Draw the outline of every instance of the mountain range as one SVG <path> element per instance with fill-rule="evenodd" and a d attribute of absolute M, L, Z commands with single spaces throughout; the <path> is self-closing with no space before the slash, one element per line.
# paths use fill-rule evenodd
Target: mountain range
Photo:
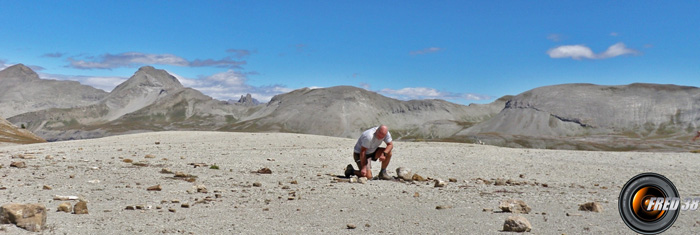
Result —
<path fill-rule="evenodd" d="M 402 101 L 386 97 L 364 89 L 346 86 L 312 89 L 306 88 L 275 96 L 266 104 L 260 104 L 249 95 L 243 96 L 237 103 L 216 100 L 194 89 L 183 87 L 177 79 L 166 71 L 147 66 L 138 69 L 133 76 L 99 100 L 87 105 L 75 107 L 57 107 L 21 113 L 8 119 L 16 124 L 24 125 L 38 135 L 50 141 L 101 137 L 111 135 L 146 131 L 191 130 L 245 131 L 262 132 L 277 131 L 348 137 L 358 135 L 364 129 L 381 124 L 391 125 L 395 138 L 431 139 L 448 137 L 469 126 L 488 119 L 500 111 L 507 100 L 502 98 L 491 104 L 464 106 L 441 100 L 422 100 Z M 19 65 L 5 70 L 25 70 L 30 68 Z"/>
<path fill-rule="evenodd" d="M 536 88 L 514 96 L 506 96 L 487 104 L 460 105 L 442 100 L 398 100 L 361 88 L 346 86 L 313 89 L 305 88 L 274 96 L 268 103 L 261 104 L 249 95 L 243 96 L 237 101 L 219 101 L 191 88 L 184 87 L 177 79 L 166 71 L 147 66 L 141 67 L 127 80 L 109 93 L 73 82 L 56 81 L 40 79 L 30 68 L 20 64 L 9 67 L 0 72 L 0 84 L 9 84 L 0 97 L 0 113 L 9 114 L 8 120 L 16 125 L 25 125 L 29 130 L 50 141 L 90 138 L 137 132 L 177 130 L 198 130 L 301 133 L 356 138 L 364 129 L 381 124 L 388 125 L 396 140 L 435 140 L 486 143 L 496 145 L 516 147 L 597 150 L 615 150 L 680 151 L 694 148 L 689 141 L 700 122 L 700 88 L 668 85 L 638 83 L 618 86 L 605 86 L 590 84 L 565 84 Z"/>

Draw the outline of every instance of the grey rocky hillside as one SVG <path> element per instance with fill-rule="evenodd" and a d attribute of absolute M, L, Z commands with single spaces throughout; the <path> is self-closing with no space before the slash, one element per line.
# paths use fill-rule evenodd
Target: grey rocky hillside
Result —
<path fill-rule="evenodd" d="M 570 148 L 624 150 L 628 148 L 639 148 L 652 150 L 656 148 L 660 150 L 687 145 L 700 124 L 700 88 L 684 86 L 634 83 L 629 85 L 609 86 L 586 84 L 567 84 L 541 87 L 524 92 L 512 98 L 501 112 L 493 118 L 460 132 L 455 136 L 478 138 L 495 144 L 517 147 L 561 148 Z M 571 140 L 580 144 L 565 143 L 561 140 Z"/>
<path fill-rule="evenodd" d="M 504 98 L 490 104 L 465 106 L 448 102 L 443 100 L 417 100 L 403 101 L 386 97 L 371 91 L 351 86 L 339 86 L 330 88 L 312 89 L 306 88 L 275 96 L 269 103 L 259 110 L 244 118 L 235 125 L 225 127 L 224 130 L 245 131 L 273 131 L 294 132 L 345 137 L 354 137 L 367 128 L 380 124 L 388 125 L 395 137 L 414 139 L 433 139 L 450 137 L 459 131 L 477 123 L 487 120 L 501 110 L 506 102 Z"/>
<path fill-rule="evenodd" d="M 66 108 L 83 106 L 95 103 L 107 96 L 107 92 L 86 85 L 82 85 L 75 81 L 63 81 L 40 79 L 37 73 L 28 67 L 22 64 L 17 64 L 0 71 L 0 116 L 8 118 L 19 114 L 51 108 Z"/>
<path fill-rule="evenodd" d="M 214 127 L 224 125 L 238 118 L 250 108 L 239 105 L 229 105 L 222 101 L 215 100 L 193 89 L 183 87 L 175 77 L 163 70 L 159 70 L 149 66 L 141 67 L 131 78 L 118 86 L 104 98 L 96 103 L 91 105 L 73 108 L 56 108 L 27 113 L 10 118 L 13 123 L 24 124 L 31 130 L 50 141 L 72 139 L 94 138 L 122 133 L 168 130 L 212 130 Z"/>

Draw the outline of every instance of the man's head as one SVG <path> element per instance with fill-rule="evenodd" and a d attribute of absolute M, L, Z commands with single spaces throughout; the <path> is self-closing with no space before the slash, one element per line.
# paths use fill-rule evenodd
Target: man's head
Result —
<path fill-rule="evenodd" d="M 388 127 L 381 125 L 377 130 L 375 133 L 375 138 L 380 139 L 384 139 L 386 136 L 388 132 Z"/>

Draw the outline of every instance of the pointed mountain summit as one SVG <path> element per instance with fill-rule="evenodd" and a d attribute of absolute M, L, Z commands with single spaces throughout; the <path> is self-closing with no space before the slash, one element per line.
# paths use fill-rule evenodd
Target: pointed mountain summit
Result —
<path fill-rule="evenodd" d="M 6 68 L 0 72 L 0 79 L 4 80 L 9 79 L 25 82 L 28 81 L 35 81 L 40 79 L 37 73 L 30 68 L 22 64 L 17 64 Z"/>
<path fill-rule="evenodd" d="M 145 66 L 140 68 L 131 78 L 119 85 L 102 101 L 110 110 L 106 120 L 112 121 L 124 115 L 138 110 L 154 103 L 161 98 L 185 88 L 174 76 L 173 76 L 166 71 L 161 69 L 156 69 L 150 66 Z"/>
<path fill-rule="evenodd" d="M 180 82 L 176 78 L 166 71 L 161 69 L 156 69 L 151 66 L 145 66 L 140 68 L 135 72 L 133 76 L 123 83 L 117 86 L 111 93 L 119 93 L 125 90 L 131 89 L 139 87 L 145 87 L 160 88 L 164 90 L 169 91 L 176 90 L 184 88 Z"/>

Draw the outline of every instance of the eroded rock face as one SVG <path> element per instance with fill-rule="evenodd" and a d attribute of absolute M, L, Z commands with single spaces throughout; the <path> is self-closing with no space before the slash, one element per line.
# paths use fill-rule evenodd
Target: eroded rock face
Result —
<path fill-rule="evenodd" d="M 40 204 L 19 204 L 13 203 L 11 204 L 6 204 L 0 207 L 0 224 L 14 224 L 19 227 L 25 229 L 29 231 L 36 232 L 40 231 L 45 227 L 47 215 L 45 206 Z"/>

